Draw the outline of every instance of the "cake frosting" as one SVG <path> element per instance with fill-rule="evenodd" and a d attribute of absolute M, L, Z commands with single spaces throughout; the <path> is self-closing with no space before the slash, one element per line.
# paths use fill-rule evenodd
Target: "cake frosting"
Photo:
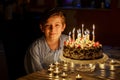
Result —
<path fill-rule="evenodd" d="M 96 41 L 95 43 L 95 33 L 94 35 L 95 30 L 95 26 L 93 24 L 92 39 L 91 41 L 90 38 L 90 31 L 87 29 L 84 31 L 83 27 L 84 28 L 82 25 L 82 33 L 80 29 L 78 30 L 77 31 L 78 35 L 77 33 L 77 37 L 75 40 L 75 28 L 73 29 L 72 38 L 71 37 L 71 31 L 69 34 L 69 39 L 64 42 L 63 56 L 67 58 L 69 58 L 77 60 L 91 60 L 98 59 L 103 57 L 102 44 L 101 45 L 99 41 Z"/>

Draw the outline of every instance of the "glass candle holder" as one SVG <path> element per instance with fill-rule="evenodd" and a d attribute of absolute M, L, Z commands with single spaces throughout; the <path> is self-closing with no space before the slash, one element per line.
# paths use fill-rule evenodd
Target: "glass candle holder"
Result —
<path fill-rule="evenodd" d="M 105 69 L 105 64 L 104 63 L 100 63 L 99 66 L 100 69 Z"/>

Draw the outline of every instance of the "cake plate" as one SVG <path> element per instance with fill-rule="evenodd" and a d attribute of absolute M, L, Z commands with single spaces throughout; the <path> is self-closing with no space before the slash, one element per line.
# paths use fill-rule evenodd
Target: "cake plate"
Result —
<path fill-rule="evenodd" d="M 95 70 L 96 66 L 96 64 L 101 64 L 106 62 L 109 58 L 105 53 L 103 53 L 103 57 L 98 59 L 92 60 L 76 60 L 64 57 L 62 53 L 60 56 L 60 60 L 65 62 L 76 65 L 77 64 L 78 65 L 79 63 L 79 67 L 75 69 L 78 69 L 78 71 L 87 72 L 91 72 Z M 72 66 L 73 66 L 74 65 L 72 65 Z"/>
<path fill-rule="evenodd" d="M 75 64 L 97 64 L 104 63 L 110 58 L 104 53 L 103 52 L 103 57 L 98 59 L 92 60 L 76 60 L 64 57 L 62 53 L 60 56 L 60 60 L 66 62 L 73 62 Z"/>

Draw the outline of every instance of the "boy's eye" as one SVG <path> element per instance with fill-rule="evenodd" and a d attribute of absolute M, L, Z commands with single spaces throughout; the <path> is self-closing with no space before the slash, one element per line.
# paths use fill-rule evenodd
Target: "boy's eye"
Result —
<path fill-rule="evenodd" d="M 61 24 L 56 24 L 56 27 L 59 27 L 60 25 Z"/>
<path fill-rule="evenodd" d="M 45 25 L 45 28 L 50 28 L 50 25 Z"/>
<path fill-rule="evenodd" d="M 45 25 L 45 28 L 48 29 L 52 27 L 57 27 L 58 29 L 61 25 L 62 27 L 62 24 L 57 24 L 53 25 Z"/>

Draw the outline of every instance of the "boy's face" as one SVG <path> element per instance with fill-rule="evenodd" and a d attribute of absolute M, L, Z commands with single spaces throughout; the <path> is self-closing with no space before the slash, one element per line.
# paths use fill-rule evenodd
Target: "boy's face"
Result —
<path fill-rule="evenodd" d="M 66 26 L 67 25 L 63 24 L 62 18 L 59 16 L 54 16 L 49 18 L 44 26 L 41 26 L 41 30 L 45 33 L 46 39 L 50 39 L 54 40 L 55 39 L 59 39 L 59 38 L 61 34 L 64 30 Z"/>

